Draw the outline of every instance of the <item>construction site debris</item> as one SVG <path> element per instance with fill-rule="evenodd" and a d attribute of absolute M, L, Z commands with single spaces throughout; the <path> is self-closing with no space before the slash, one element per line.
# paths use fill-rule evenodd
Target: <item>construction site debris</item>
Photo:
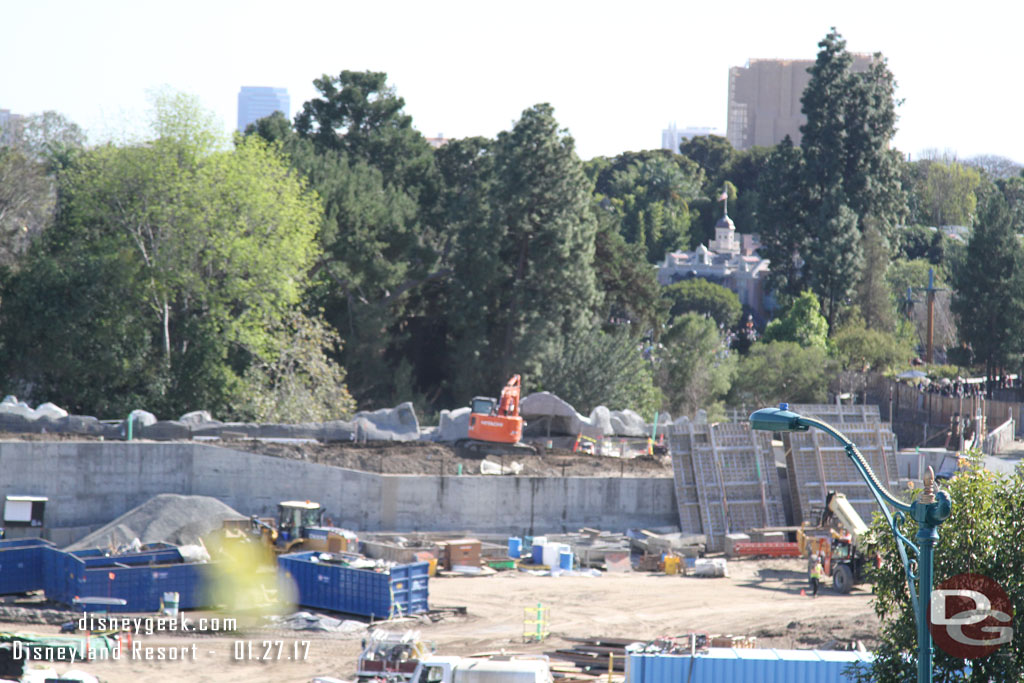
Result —
<path fill-rule="evenodd" d="M 115 551 L 119 548 L 130 547 L 137 539 L 140 544 L 166 543 L 180 546 L 200 544 L 203 536 L 223 526 L 224 519 L 245 520 L 245 516 L 215 498 L 207 496 L 189 496 L 174 494 L 159 494 L 64 549 L 68 551 L 96 548 L 103 548 Z"/>
<path fill-rule="evenodd" d="M 343 620 L 320 614 L 316 614 L 305 611 L 300 611 L 286 616 L 270 616 L 270 622 L 277 627 L 297 631 L 313 631 L 359 635 L 365 632 L 369 626 L 364 622 L 353 620 Z"/>
<path fill-rule="evenodd" d="M 727 561 L 722 558 L 699 558 L 694 561 L 693 572 L 693 576 L 716 578 L 729 576 Z"/>

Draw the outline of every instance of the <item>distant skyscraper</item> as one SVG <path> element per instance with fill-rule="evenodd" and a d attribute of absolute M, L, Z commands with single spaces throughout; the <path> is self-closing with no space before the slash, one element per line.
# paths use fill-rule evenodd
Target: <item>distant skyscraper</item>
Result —
<path fill-rule="evenodd" d="M 286 118 L 290 117 L 290 98 L 285 88 L 243 86 L 238 95 L 238 130 L 243 131 L 250 124 L 277 111 L 282 112 Z"/>
<path fill-rule="evenodd" d="M 697 136 L 720 135 L 719 129 L 711 127 L 690 127 L 679 130 L 674 123 L 662 131 L 662 140 L 661 149 L 671 150 L 675 153 L 679 153 L 681 142 Z"/>
<path fill-rule="evenodd" d="M 735 149 L 744 150 L 757 146 L 769 147 L 779 144 L 788 134 L 794 145 L 799 145 L 802 138 L 800 128 L 806 121 L 802 108 L 801 97 L 810 80 L 808 69 L 816 63 L 812 60 L 750 59 L 745 67 L 730 67 L 729 76 L 727 137 Z M 866 71 L 872 60 L 871 55 L 854 53 L 852 69 L 856 72 Z"/>

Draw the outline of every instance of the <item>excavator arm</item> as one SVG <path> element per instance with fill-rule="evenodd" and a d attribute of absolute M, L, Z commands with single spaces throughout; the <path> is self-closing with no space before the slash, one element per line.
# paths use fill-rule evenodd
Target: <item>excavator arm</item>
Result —
<path fill-rule="evenodd" d="M 519 407 L 521 387 L 521 376 L 516 373 L 507 383 L 502 391 L 497 411 L 497 415 L 507 417 L 515 417 L 519 416 Z"/>

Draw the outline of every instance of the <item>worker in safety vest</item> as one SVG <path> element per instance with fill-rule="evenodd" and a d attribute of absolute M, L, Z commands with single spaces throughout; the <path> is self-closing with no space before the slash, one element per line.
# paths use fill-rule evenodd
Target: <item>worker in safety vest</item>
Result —
<path fill-rule="evenodd" d="M 820 560 L 815 563 L 815 564 L 810 573 L 810 581 L 812 592 L 812 597 L 816 597 L 824 571 Z"/>

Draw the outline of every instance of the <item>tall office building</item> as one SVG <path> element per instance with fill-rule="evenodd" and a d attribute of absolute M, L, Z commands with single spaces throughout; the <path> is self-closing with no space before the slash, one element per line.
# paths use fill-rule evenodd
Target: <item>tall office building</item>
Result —
<path fill-rule="evenodd" d="M 243 86 L 238 95 L 238 131 L 244 131 L 249 124 L 280 110 L 286 118 L 290 117 L 290 98 L 285 88 Z"/>
<path fill-rule="evenodd" d="M 736 150 L 745 150 L 755 146 L 773 147 L 788 135 L 796 146 L 803 139 L 799 128 L 807 121 L 802 111 L 801 97 L 810 80 L 808 69 L 814 65 L 814 60 L 750 59 L 745 67 L 730 67 L 729 76 L 727 138 Z M 854 72 L 862 72 L 868 70 L 872 57 L 867 54 L 852 54 Z"/>
<path fill-rule="evenodd" d="M 671 123 L 667 129 L 663 129 L 662 134 L 662 141 L 661 148 L 678 153 L 682 142 L 696 136 L 719 135 L 721 134 L 717 128 L 709 127 L 690 127 L 682 129 L 678 129 L 675 123 Z"/>

